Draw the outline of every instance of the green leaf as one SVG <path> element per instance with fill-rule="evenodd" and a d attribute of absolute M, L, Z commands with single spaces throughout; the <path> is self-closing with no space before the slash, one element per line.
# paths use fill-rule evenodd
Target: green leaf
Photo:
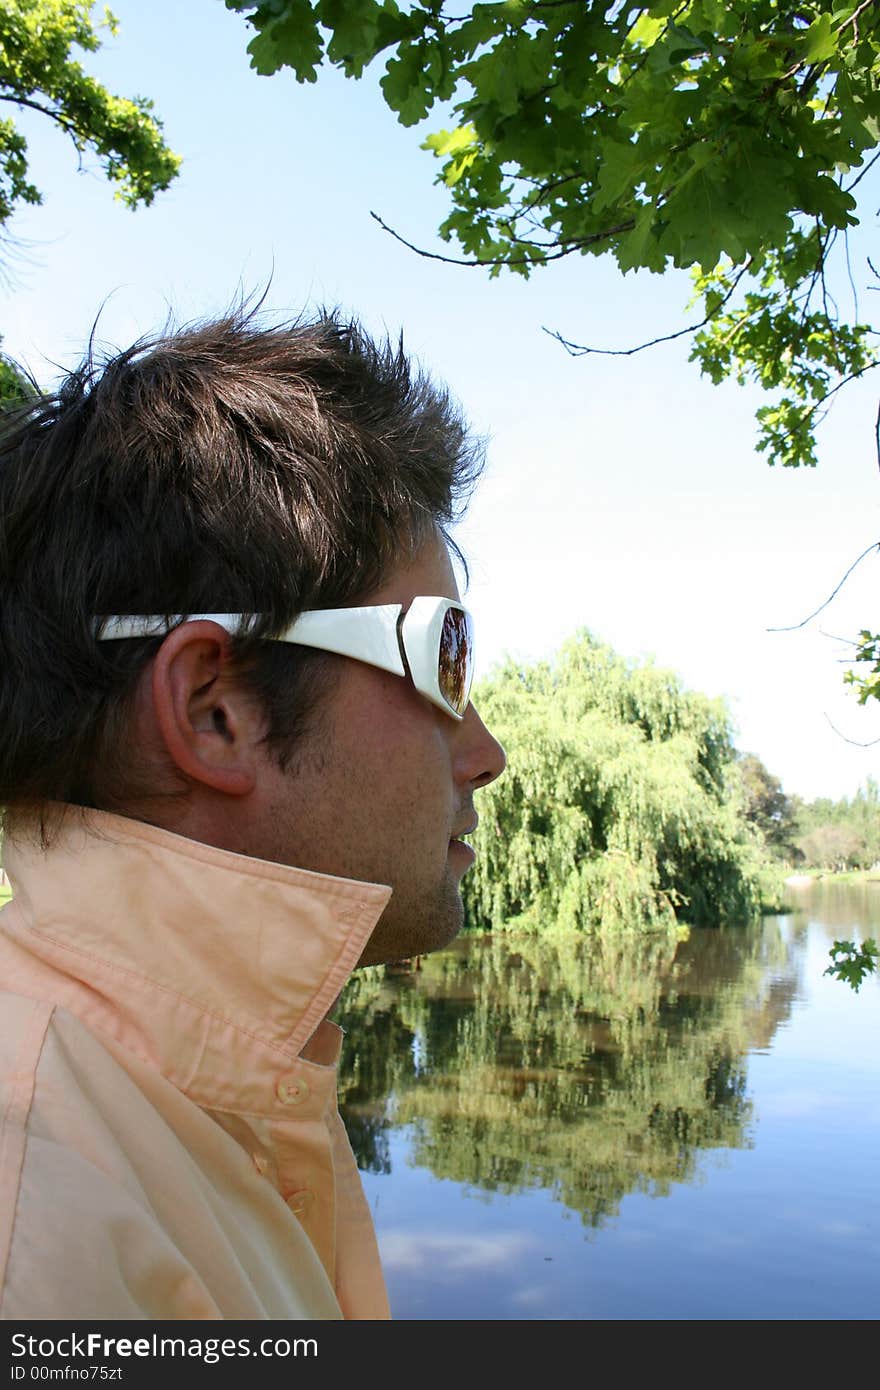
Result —
<path fill-rule="evenodd" d="M 635 47 L 647 49 L 653 46 L 665 31 L 668 23 L 665 19 L 653 17 L 648 10 L 642 10 L 641 14 L 629 31 L 626 37 L 626 43 Z"/>
<path fill-rule="evenodd" d="M 822 63 L 831 58 L 837 52 L 837 37 L 832 31 L 832 19 L 830 13 L 824 12 L 810 26 L 802 40 L 804 60 L 809 64 Z"/>
<path fill-rule="evenodd" d="M 451 131 L 443 130 L 428 136 L 420 148 L 433 151 L 438 157 L 457 154 L 463 151 L 472 149 L 477 143 L 477 138 L 475 130 L 472 124 L 464 124 Z"/>
<path fill-rule="evenodd" d="M 635 142 L 623 143 L 618 140 L 608 140 L 602 143 L 599 170 L 593 202 L 593 209 L 600 212 L 622 201 L 632 202 L 634 189 L 638 186 L 645 164 L 644 156 Z"/>
<path fill-rule="evenodd" d="M 424 62 L 423 46 L 404 42 L 398 50 L 399 57 L 389 59 L 385 74 L 380 84 L 389 106 L 397 112 L 401 123 L 406 126 L 415 124 L 425 117 L 433 104 L 433 96 Z"/>
<path fill-rule="evenodd" d="M 299 81 L 315 82 L 317 78 L 317 67 L 323 58 L 324 48 L 319 32 L 316 14 L 308 0 L 281 0 L 271 5 L 271 13 L 266 13 L 270 5 L 261 6 L 255 19 L 262 19 L 257 33 L 246 48 L 251 57 L 251 66 L 261 75 L 270 76 L 284 66 L 291 67 Z"/>
<path fill-rule="evenodd" d="M 636 215 L 634 229 L 622 235 L 615 251 L 617 262 L 620 268 L 624 273 L 632 269 L 646 268 L 660 272 L 665 266 L 665 258 L 659 248 L 658 241 L 658 229 L 655 224 L 655 211 L 652 205 L 645 205 Z"/>
<path fill-rule="evenodd" d="M 835 940 L 830 950 L 831 963 L 823 974 L 834 977 L 850 985 L 854 992 L 858 992 L 866 977 L 875 971 L 880 950 L 873 939 L 868 939 L 860 946 L 851 941 Z"/>

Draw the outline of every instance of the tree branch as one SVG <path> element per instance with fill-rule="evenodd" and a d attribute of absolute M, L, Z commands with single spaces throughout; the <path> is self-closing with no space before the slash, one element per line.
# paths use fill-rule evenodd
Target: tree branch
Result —
<path fill-rule="evenodd" d="M 834 732 L 844 741 L 851 745 L 863 748 L 868 748 L 880 743 L 880 737 L 866 742 L 854 740 L 843 734 L 834 724 L 825 711 L 825 718 Z"/>
<path fill-rule="evenodd" d="M 856 323 L 858 323 L 859 317 L 859 307 L 858 294 L 853 275 L 851 262 L 849 237 L 848 230 L 844 229 L 844 240 L 845 258 L 848 277 L 851 290 L 852 290 L 854 311 L 853 316 Z"/>
<path fill-rule="evenodd" d="M 868 162 L 855 178 L 852 183 L 847 186 L 843 191 L 850 192 L 872 168 L 880 158 L 880 151 L 878 151 Z"/>
<path fill-rule="evenodd" d="M 808 419 L 835 394 L 846 385 L 872 370 L 880 366 L 880 360 L 876 360 L 843 378 L 832 388 L 814 402 L 807 413 L 806 419 Z"/>
<path fill-rule="evenodd" d="M 811 274 L 808 288 L 804 296 L 801 315 L 801 325 L 803 326 L 810 308 L 810 302 L 817 284 L 821 282 L 823 287 L 823 306 L 825 298 L 825 283 L 824 274 L 828 253 L 832 244 L 832 234 L 835 230 L 829 227 L 823 237 L 821 233 L 821 223 L 817 217 L 815 224 L 815 232 L 817 244 L 817 257 L 815 266 Z M 825 308 L 827 318 L 827 306 Z"/>
<path fill-rule="evenodd" d="M 718 305 L 699 322 L 672 333 L 660 336 L 628 349 L 603 349 L 575 344 L 565 338 L 558 332 L 542 326 L 542 331 L 558 341 L 571 356 L 593 355 L 631 356 L 661 343 L 673 341 L 681 337 L 697 332 L 719 314 L 734 293 L 740 281 L 752 264 L 751 260 L 738 271 L 730 287 Z"/>
<path fill-rule="evenodd" d="M 510 258 L 506 257 L 466 259 L 448 256 L 420 248 L 407 240 L 384 222 L 376 212 L 371 211 L 370 216 L 391 236 L 420 257 L 467 268 L 500 266 L 535 265 L 562 258 L 589 245 L 594 244 L 631 229 L 635 226 L 634 218 L 602 232 L 573 240 L 556 251 L 536 257 Z"/>
<path fill-rule="evenodd" d="M 64 115 L 25 97 L 0 95 L 0 102 L 5 102 L 29 108 L 47 116 L 58 123 L 67 133 L 76 139 L 76 127 Z"/>
<path fill-rule="evenodd" d="M 772 633 L 796 631 L 804 627 L 824 609 L 828 606 L 843 586 L 852 573 L 865 557 L 873 551 L 880 551 L 880 542 L 874 542 L 854 561 L 830 595 L 817 609 L 801 622 L 791 626 L 769 628 L 765 630 Z"/>
<path fill-rule="evenodd" d="M 533 198 L 525 203 L 518 211 L 517 216 L 524 215 L 532 210 L 546 199 L 548 195 L 567 182 L 580 180 L 584 179 L 582 173 L 573 173 L 539 185 L 538 191 Z"/>
<path fill-rule="evenodd" d="M 855 40 L 858 40 L 858 20 L 861 14 L 875 4 L 877 0 L 863 0 L 863 2 L 848 19 L 841 23 L 837 32 L 841 34 L 845 28 L 852 25 L 854 33 Z"/>

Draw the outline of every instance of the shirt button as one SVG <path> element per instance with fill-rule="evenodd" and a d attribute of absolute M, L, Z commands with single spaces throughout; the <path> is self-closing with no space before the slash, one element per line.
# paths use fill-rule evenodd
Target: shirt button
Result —
<path fill-rule="evenodd" d="M 276 1095 L 283 1105 L 298 1105 L 308 1097 L 309 1091 L 307 1083 L 300 1078 L 292 1075 L 280 1077 L 276 1086 Z"/>
<path fill-rule="evenodd" d="M 302 1214 L 310 1208 L 314 1200 L 314 1193 L 308 1189 L 303 1189 L 294 1192 L 287 1196 L 285 1200 L 289 1208 L 294 1214 L 298 1216 Z"/>

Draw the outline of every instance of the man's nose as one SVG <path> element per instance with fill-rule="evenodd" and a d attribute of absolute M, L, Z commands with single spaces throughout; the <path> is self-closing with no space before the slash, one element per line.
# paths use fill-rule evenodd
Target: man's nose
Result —
<path fill-rule="evenodd" d="M 459 762 L 461 779 L 469 781 L 474 788 L 484 786 L 499 778 L 506 766 L 506 755 L 502 746 L 486 727 L 472 703 L 467 706 L 460 728 L 463 735 L 461 756 Z"/>

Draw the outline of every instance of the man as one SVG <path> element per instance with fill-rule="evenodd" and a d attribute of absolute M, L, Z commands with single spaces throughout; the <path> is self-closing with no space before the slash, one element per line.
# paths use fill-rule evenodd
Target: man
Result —
<path fill-rule="evenodd" d="M 340 1031 L 325 1018 L 355 965 L 398 960 L 448 944 L 463 923 L 459 883 L 474 854 L 462 838 L 476 826 L 473 793 L 502 772 L 505 756 L 468 701 L 472 641 L 448 553 L 446 530 L 473 483 L 479 459 L 448 399 L 397 353 L 333 318 L 266 330 L 242 314 L 131 349 L 101 368 L 90 362 L 6 429 L 0 449 L 0 790 L 12 900 L 0 917 L 2 1131 L 0 1135 L 0 1312 L 4 1318 L 385 1318 L 389 1312 L 369 1214 L 334 1098 Z"/>

